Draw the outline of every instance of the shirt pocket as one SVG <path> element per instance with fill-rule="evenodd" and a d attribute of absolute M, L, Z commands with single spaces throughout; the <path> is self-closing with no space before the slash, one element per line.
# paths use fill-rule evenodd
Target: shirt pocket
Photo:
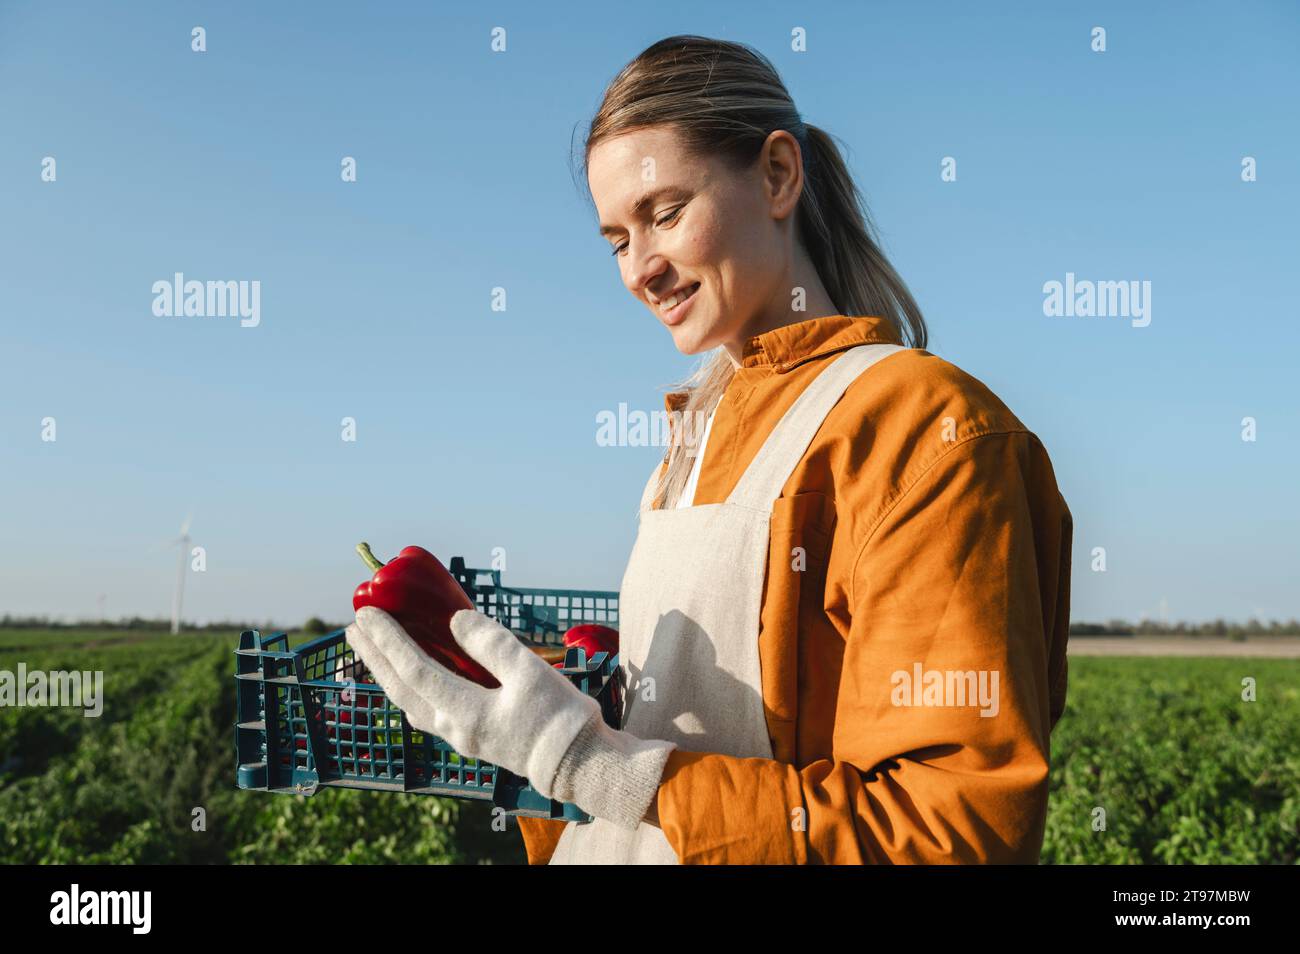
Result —
<path fill-rule="evenodd" d="M 836 519 L 834 500 L 819 492 L 807 492 L 777 499 L 773 504 L 770 526 L 770 553 L 764 592 L 763 618 L 767 624 L 781 628 L 797 629 L 801 606 L 807 611 L 820 611 L 824 600 L 829 555 Z"/>
<path fill-rule="evenodd" d="M 769 560 L 765 579 L 759 643 L 762 663 L 763 693 L 774 757 L 790 760 L 795 757 L 795 728 L 798 716 L 800 676 L 800 643 L 811 634 L 803 632 L 805 627 L 822 625 L 829 554 L 836 518 L 834 501 L 825 494 L 809 492 L 776 499 L 771 511 Z"/>
<path fill-rule="evenodd" d="M 773 504 L 770 526 L 774 563 L 783 553 L 787 567 L 795 567 L 800 556 L 796 549 L 800 547 L 810 566 L 815 557 L 824 565 L 836 522 L 836 514 L 833 500 L 824 494 L 817 492 L 807 492 L 777 499 Z"/>

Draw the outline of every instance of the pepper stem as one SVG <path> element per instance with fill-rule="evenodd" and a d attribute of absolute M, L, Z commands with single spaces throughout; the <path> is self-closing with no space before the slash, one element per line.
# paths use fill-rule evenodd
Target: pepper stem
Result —
<path fill-rule="evenodd" d="M 370 548 L 368 543 L 362 542 L 357 544 L 355 549 L 372 572 L 376 572 L 385 565 L 375 557 Z"/>

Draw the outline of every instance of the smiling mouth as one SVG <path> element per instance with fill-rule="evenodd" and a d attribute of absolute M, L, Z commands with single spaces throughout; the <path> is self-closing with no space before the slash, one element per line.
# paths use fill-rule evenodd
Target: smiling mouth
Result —
<path fill-rule="evenodd" d="M 661 316 L 665 316 L 669 314 L 678 306 L 692 297 L 700 289 L 701 284 L 697 282 L 673 296 L 658 303 L 655 307 L 657 311 Z"/>

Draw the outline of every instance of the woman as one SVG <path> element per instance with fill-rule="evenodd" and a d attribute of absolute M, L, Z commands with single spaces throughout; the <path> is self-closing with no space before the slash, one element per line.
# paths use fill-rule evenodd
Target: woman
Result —
<path fill-rule="evenodd" d="M 923 349 L 927 333 L 917 305 L 876 244 L 843 159 L 825 132 L 804 124 L 770 62 L 742 45 L 685 35 L 657 42 L 629 64 L 608 88 L 586 143 L 586 176 L 625 286 L 665 325 L 683 354 L 714 353 L 697 378 L 665 397 L 666 410 L 708 417 L 702 434 L 674 422 L 668 453 L 644 486 L 638 534 L 620 592 L 620 654 L 628 682 L 622 731 L 605 727 L 593 703 L 483 614 L 461 610 L 452 621 L 457 640 L 501 680 L 502 690 L 485 690 L 454 677 L 415 651 L 391 618 L 363 609 L 349 632 L 351 643 L 410 720 L 458 748 L 526 776 L 544 794 L 574 803 L 596 817 L 590 824 L 520 818 L 530 863 L 870 863 L 1037 862 L 1045 826 L 1050 732 L 1065 706 L 1071 519 L 1043 445 L 981 382 Z"/>

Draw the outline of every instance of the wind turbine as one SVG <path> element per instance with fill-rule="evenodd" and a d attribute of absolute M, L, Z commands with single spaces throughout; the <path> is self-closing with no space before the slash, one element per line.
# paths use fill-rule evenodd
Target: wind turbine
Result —
<path fill-rule="evenodd" d="M 172 541 L 172 545 L 179 545 L 179 554 L 177 580 L 174 594 L 171 624 L 171 634 L 178 634 L 179 628 L 185 578 L 186 561 L 189 555 L 189 545 L 192 541 L 188 531 L 191 523 L 192 513 L 186 517 L 181 527 L 180 536 Z"/>

